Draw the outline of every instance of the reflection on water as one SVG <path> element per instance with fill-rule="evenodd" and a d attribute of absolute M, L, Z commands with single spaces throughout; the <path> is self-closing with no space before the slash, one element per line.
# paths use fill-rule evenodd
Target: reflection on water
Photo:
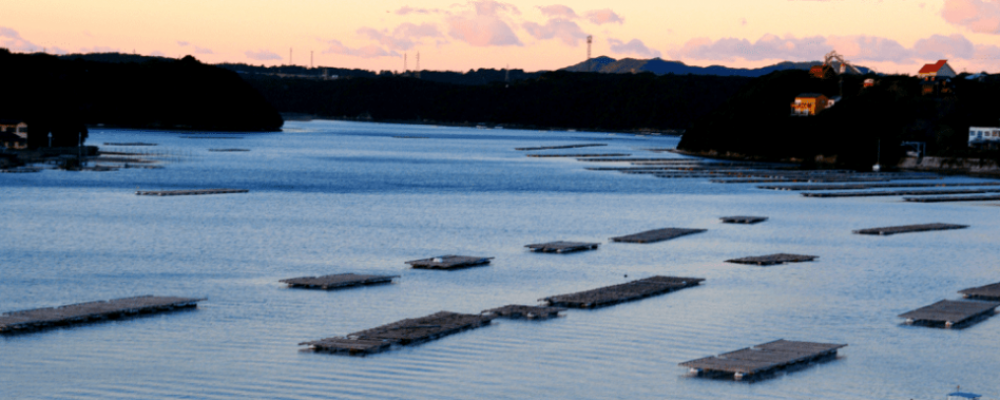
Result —
<path fill-rule="evenodd" d="M 901 326 L 896 315 L 940 300 L 958 298 L 957 290 L 999 281 L 997 237 L 1000 232 L 1000 212 L 988 204 L 908 204 L 894 198 L 809 199 L 792 192 L 759 191 L 752 185 L 717 185 L 702 179 L 670 179 L 583 170 L 590 165 L 563 158 L 528 158 L 512 148 L 601 141 L 603 151 L 661 158 L 641 148 L 675 146 L 675 138 L 636 138 L 626 135 L 485 130 L 316 121 L 290 124 L 286 133 L 246 135 L 236 146 L 248 152 L 208 152 L 210 148 L 233 148 L 233 140 L 186 139 L 187 133 L 92 131 L 92 142 L 156 142 L 158 150 L 173 154 L 164 169 L 0 175 L 0 312 L 144 294 L 209 297 L 197 310 L 0 338 L 0 398 L 440 398 L 935 399 L 957 386 L 1000 398 L 1000 318 L 958 331 Z M 420 345 L 362 358 L 303 353 L 297 343 L 357 331 L 442 310 L 471 313 L 506 304 L 534 304 L 538 298 L 619 283 L 658 274 L 707 278 L 701 287 L 598 310 L 567 312 L 565 317 L 541 322 L 499 320 L 490 326 Z M 781 338 L 847 344 L 838 360 L 751 384 L 688 377 L 678 363 Z M 399 274 L 394 284 L 327 292 L 284 288 L 278 279 L 342 272 Z M 473 254 L 497 257 L 490 266 L 451 272 L 406 269 L 404 261 L 444 254 Z M 607 238 L 662 227 L 703 228 L 706 232 L 652 245 L 607 243 Z M 970 229 L 879 237 L 850 234 L 854 229 L 928 222 L 968 224 Z M 819 255 L 817 262 L 763 267 L 727 264 L 722 260 L 780 252 Z M 531 253 L 521 246 L 555 240 L 604 242 L 598 251 L 558 255 Z M 135 189 L 250 188 L 247 194 L 164 197 L 134 196 Z M 755 226 L 720 224 L 718 216 L 761 215 L 771 219 Z M 429 137 L 411 141 L 392 136 Z"/>

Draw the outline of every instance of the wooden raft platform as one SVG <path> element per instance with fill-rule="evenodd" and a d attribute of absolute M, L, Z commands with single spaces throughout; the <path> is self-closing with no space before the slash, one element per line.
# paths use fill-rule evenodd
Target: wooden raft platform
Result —
<path fill-rule="evenodd" d="M 321 289 L 326 290 L 343 288 L 355 286 L 370 285 L 389 283 L 395 278 L 400 276 L 378 275 L 362 275 L 351 273 L 345 273 L 341 274 L 334 274 L 316 277 L 301 277 L 281 280 L 279 282 L 288 284 L 289 287 L 300 288 Z"/>
<path fill-rule="evenodd" d="M 151 295 L 67 305 L 56 307 L 10 312 L 0 315 L 0 333 L 22 332 L 36 330 L 58 326 L 78 324 L 99 320 L 117 318 L 139 314 L 171 311 L 177 309 L 197 307 L 197 302 L 205 299 L 173 297 L 160 297 Z"/>
<path fill-rule="evenodd" d="M 778 370 L 792 365 L 835 357 L 839 349 L 848 346 L 844 344 L 834 344 L 790 341 L 782 339 L 776 341 L 762 344 L 710 357 L 685 362 L 678 365 L 690 368 L 694 372 L 700 374 L 732 374 L 735 380 L 750 378 Z"/>
<path fill-rule="evenodd" d="M 915 324 L 925 326 L 951 328 L 958 325 L 969 324 L 992 315 L 997 307 L 1000 307 L 1000 302 L 975 301 L 965 300 L 959 301 L 943 300 L 936 303 L 899 315 L 900 318 L 906 318 L 906 324 Z"/>
<path fill-rule="evenodd" d="M 886 236 L 901 233 L 905 233 L 931 231 L 961 229 L 968 228 L 968 225 L 962 225 L 938 223 L 933 223 L 927 224 L 912 225 L 871 228 L 852 231 L 856 234 L 879 235 Z"/>
<path fill-rule="evenodd" d="M 909 188 L 932 187 L 965 187 L 988 186 L 998 186 L 1000 183 L 991 182 L 989 183 L 897 183 L 853 184 L 823 185 L 772 185 L 758 186 L 759 189 L 772 190 L 798 191 L 815 190 L 856 190 L 869 189 L 892 188 Z"/>
<path fill-rule="evenodd" d="M 726 262 L 731 263 L 745 264 L 763 266 L 767 266 L 788 263 L 813 261 L 819 257 L 817 256 L 803 255 L 781 253 L 775 254 L 763 256 L 747 257 L 743 258 L 726 260 Z"/>
<path fill-rule="evenodd" d="M 624 157 L 629 156 L 632 154 L 624 153 L 607 153 L 605 154 L 530 154 L 526 155 L 527 157 L 538 158 L 577 158 L 600 157 Z"/>
<path fill-rule="evenodd" d="M 965 289 L 958 292 L 964 295 L 965 298 L 998 301 L 1000 301 L 1000 283 L 995 283 L 989 285 Z"/>
<path fill-rule="evenodd" d="M 754 224 L 766 221 L 769 217 L 749 216 L 730 216 L 728 217 L 720 217 L 720 219 L 723 223 L 744 224 Z"/>
<path fill-rule="evenodd" d="M 104 142 L 103 144 L 107 146 L 157 146 L 157 143 L 134 142 Z"/>
<path fill-rule="evenodd" d="M 509 305 L 501 307 L 482 311 L 483 315 L 493 316 L 505 318 L 517 319 L 521 318 L 532 319 L 545 319 L 557 317 L 559 312 L 565 311 L 565 308 L 555 307 L 529 306 L 520 305 Z"/>
<path fill-rule="evenodd" d="M 576 144 L 572 145 L 553 146 L 537 147 L 533 147 L 515 148 L 515 150 L 522 151 L 550 150 L 559 149 L 583 148 L 588 147 L 601 147 L 609 145 L 607 144 Z"/>
<path fill-rule="evenodd" d="M 249 152 L 250 150 L 251 149 L 237 148 L 220 148 L 218 149 L 208 149 L 209 152 Z"/>
<path fill-rule="evenodd" d="M 932 203 L 943 202 L 958 202 L 981 201 L 989 201 L 1000 200 L 1000 195 L 992 195 L 990 196 L 954 196 L 932 197 L 907 197 L 903 199 L 909 202 Z"/>
<path fill-rule="evenodd" d="M 196 190 L 182 190 L 160 191 L 136 191 L 135 195 L 146 196 L 169 196 L 192 195 L 206 195 L 219 194 L 242 193 L 246 193 L 250 190 L 242 189 L 200 189 Z"/>
<path fill-rule="evenodd" d="M 548 297 L 539 300 L 547 303 L 551 306 L 577 308 L 596 308 L 640 299 L 699 285 L 704 279 L 700 278 L 668 277 L 664 276 L 655 276 L 622 284 L 615 285 L 579 292 Z"/>
<path fill-rule="evenodd" d="M 444 311 L 423 317 L 404 320 L 370 329 L 349 334 L 344 337 L 332 337 L 309 342 L 305 342 L 298 344 L 308 346 L 315 351 L 335 353 L 345 353 L 351 355 L 360 355 L 373 353 L 389 349 L 393 344 L 402 345 L 416 344 L 432 340 L 463 331 L 480 327 L 489 324 L 496 316 L 462 314 Z"/>
<path fill-rule="evenodd" d="M 565 253 L 586 250 L 596 250 L 600 244 L 598 243 L 572 242 L 564 241 L 557 241 L 553 242 L 538 244 L 531 244 L 524 246 L 534 252 L 561 253 Z"/>
<path fill-rule="evenodd" d="M 910 195 L 917 196 L 943 195 L 966 194 L 975 194 L 998 193 L 1000 189 L 952 189 L 950 190 L 917 190 L 895 191 L 879 191 L 857 192 L 833 192 L 819 193 L 811 192 L 801 193 L 804 197 L 825 198 L 858 197 L 900 196 L 906 196 Z"/>
<path fill-rule="evenodd" d="M 629 235 L 610 238 L 615 242 L 638 243 L 653 243 L 672 239 L 687 235 L 705 232 L 708 230 L 702 229 L 672 228 L 665 228 L 661 229 L 651 230 Z"/>
<path fill-rule="evenodd" d="M 417 269 L 432 269 L 451 270 L 489 264 L 493 257 L 462 256 L 456 255 L 446 255 L 436 257 L 405 262 Z"/>

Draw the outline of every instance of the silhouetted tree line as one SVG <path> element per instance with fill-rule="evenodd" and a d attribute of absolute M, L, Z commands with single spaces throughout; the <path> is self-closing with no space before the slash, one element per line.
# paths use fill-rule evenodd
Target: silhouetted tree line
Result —
<path fill-rule="evenodd" d="M 926 143 L 929 155 L 969 156 L 968 133 L 969 125 L 996 126 L 1000 121 L 1000 99 L 996 95 L 1000 89 L 1000 80 L 970 81 L 961 76 L 953 79 L 954 93 L 937 96 L 921 95 L 921 80 L 908 76 L 844 76 L 842 102 L 814 117 L 792 117 L 789 106 L 798 94 L 811 92 L 833 97 L 840 95 L 840 78 L 816 79 L 804 71 L 782 71 L 758 78 L 730 98 L 718 109 L 698 119 L 684 136 L 678 148 L 685 150 L 729 152 L 767 158 L 799 158 L 808 162 L 818 155 L 837 156 L 837 163 L 846 167 L 869 168 L 879 157 L 878 149 L 881 142 L 881 160 L 883 164 L 895 164 L 906 152 L 900 145 L 901 141 L 921 141 Z M 878 84 L 870 88 L 862 88 L 865 78 L 875 78 Z"/>
<path fill-rule="evenodd" d="M 326 81 L 299 79 L 284 79 L 259 75 L 248 77 L 248 82 L 280 111 L 312 114 L 330 117 L 360 118 L 384 121 L 418 121 L 448 123 L 479 123 L 600 130 L 671 129 L 686 129 L 694 119 L 713 110 L 751 80 L 741 77 L 657 75 L 650 73 L 624 75 L 557 71 L 545 73 L 538 77 L 508 84 L 500 82 L 477 86 L 449 84 L 399 76 Z"/>
<path fill-rule="evenodd" d="M 0 97 L 0 119 L 22 119 L 29 123 L 30 146 L 37 146 L 46 132 L 53 132 L 53 146 L 68 145 L 76 146 L 78 133 L 85 130 L 85 124 L 104 124 L 117 127 L 157 129 L 183 129 L 213 131 L 268 131 L 280 129 L 283 119 L 266 100 L 234 72 L 202 64 L 192 57 L 176 60 L 147 59 L 141 63 L 127 62 L 115 63 L 88 61 L 81 58 L 70 60 L 44 54 L 14 54 L 0 48 L 0 81 L 6 93 Z"/>

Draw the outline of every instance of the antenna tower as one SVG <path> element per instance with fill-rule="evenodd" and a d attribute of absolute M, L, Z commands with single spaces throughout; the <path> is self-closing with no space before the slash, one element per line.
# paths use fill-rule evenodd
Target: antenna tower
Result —
<path fill-rule="evenodd" d="M 313 55 L 314 51 L 311 50 L 310 53 L 310 69 L 314 68 Z"/>
<path fill-rule="evenodd" d="M 404 53 L 404 74 L 408 72 L 408 62 L 407 53 Z"/>
<path fill-rule="evenodd" d="M 421 53 L 417 52 L 416 57 L 416 78 L 420 79 L 420 70 L 421 72 L 420 63 L 420 54 Z"/>
<path fill-rule="evenodd" d="M 290 48 L 289 53 L 289 65 L 293 65 L 292 52 L 292 48 Z"/>
<path fill-rule="evenodd" d="M 591 60 L 591 49 L 593 40 L 593 36 L 592 35 L 588 35 L 587 40 L 587 60 Z"/>

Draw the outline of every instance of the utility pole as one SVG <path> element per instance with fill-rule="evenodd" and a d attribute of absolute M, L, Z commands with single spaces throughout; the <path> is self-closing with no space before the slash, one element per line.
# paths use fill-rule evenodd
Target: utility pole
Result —
<path fill-rule="evenodd" d="M 311 50 L 310 53 L 310 69 L 314 68 L 314 60 L 313 55 L 314 51 Z"/>
<path fill-rule="evenodd" d="M 589 61 L 591 58 L 591 51 L 593 39 L 593 35 L 588 35 L 587 40 L 587 60 Z"/>
<path fill-rule="evenodd" d="M 421 53 L 417 52 L 416 57 L 416 78 L 420 79 L 420 70 L 421 72 L 420 63 L 420 54 Z"/>
<path fill-rule="evenodd" d="M 408 54 L 406 53 L 404 53 L 404 74 L 408 73 Z"/>
<path fill-rule="evenodd" d="M 289 53 L 289 66 L 293 65 L 292 50 L 292 48 L 290 48 Z"/>

